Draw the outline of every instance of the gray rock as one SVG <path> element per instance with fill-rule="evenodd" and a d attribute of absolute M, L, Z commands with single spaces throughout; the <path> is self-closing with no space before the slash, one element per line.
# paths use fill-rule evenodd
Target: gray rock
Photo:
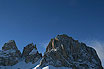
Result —
<path fill-rule="evenodd" d="M 44 67 L 45 66 L 50 65 L 58 67 L 72 67 L 74 69 L 103 69 L 102 66 L 101 62 L 95 50 L 96 49 L 94 49 L 90 47 L 86 46 L 86 44 L 78 42 L 78 40 L 74 40 L 73 38 L 68 36 L 64 34 L 63 35 L 59 35 L 52 39 L 51 40 L 48 45 L 46 49 L 46 52 L 45 52 L 43 57 L 40 63 L 40 67 Z"/>
<path fill-rule="evenodd" d="M 34 63 L 40 59 L 41 57 L 42 59 L 42 54 L 37 51 L 36 44 L 35 46 L 32 42 L 31 44 L 29 44 L 25 47 L 24 47 L 22 55 L 22 58 L 24 58 L 26 63 L 30 62 Z"/>
<path fill-rule="evenodd" d="M 7 42 L 7 44 L 6 42 L 2 48 L 2 50 L 0 50 L 0 66 L 12 66 L 16 64 L 21 61 L 24 61 L 24 59 L 26 63 L 32 62 L 33 64 L 38 61 L 38 60 L 42 58 L 42 54 L 37 51 L 36 45 L 32 44 L 34 43 L 29 44 L 25 47 L 24 48 L 22 55 L 19 49 L 18 51 L 18 49 L 14 40 L 11 40 Z"/>
<path fill-rule="evenodd" d="M 16 62 L 17 64 L 20 57 L 21 57 L 21 53 L 18 49 L 14 40 L 11 40 L 7 42 L 7 44 L 6 42 L 2 48 L 2 50 L 0 52 L 0 66 L 11 66 L 16 64 Z"/>

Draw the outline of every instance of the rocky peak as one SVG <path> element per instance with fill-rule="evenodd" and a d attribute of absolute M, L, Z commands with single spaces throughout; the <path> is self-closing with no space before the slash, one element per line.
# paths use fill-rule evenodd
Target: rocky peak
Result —
<path fill-rule="evenodd" d="M 2 48 L 2 50 L 0 50 L 0 66 L 11 66 L 17 64 L 20 60 L 23 61 L 25 60 L 26 63 L 30 62 L 34 63 L 38 61 L 38 60 L 42 58 L 42 54 L 38 52 L 37 47 L 36 49 L 36 45 L 32 44 L 34 43 L 29 44 L 25 47 L 24 47 L 22 55 L 21 54 L 20 49 L 19 51 L 14 40 L 11 40 L 7 42 L 7 44 L 6 42 Z"/>
<path fill-rule="evenodd" d="M 22 58 L 24 58 L 26 63 L 30 62 L 34 63 L 40 59 L 41 57 L 42 59 L 42 54 L 38 52 L 37 47 L 36 49 L 36 44 L 35 46 L 32 42 L 31 44 L 29 44 L 25 47 L 24 47 L 22 55 Z"/>
<path fill-rule="evenodd" d="M 19 57 L 20 59 L 21 55 L 20 49 L 19 51 L 14 40 L 11 40 L 7 42 L 7 44 L 6 42 L 2 48 L 2 50 L 0 52 L 0 65 L 5 66 L 10 66 L 15 64 L 18 63 Z"/>
<path fill-rule="evenodd" d="M 74 44 L 72 45 L 77 46 L 79 44 L 78 41 L 79 40 L 74 40 L 73 38 L 68 36 L 65 34 L 61 35 L 57 35 L 55 38 L 51 39 L 51 40 L 48 45 L 46 49 L 46 52 L 51 50 L 54 49 L 55 49 L 60 46 L 64 46 L 65 47 L 64 45 Z"/>
<path fill-rule="evenodd" d="M 52 39 L 51 40 L 48 45 L 46 49 L 46 51 L 40 64 L 40 67 L 44 67 L 45 66 L 50 65 L 58 67 L 72 67 L 74 69 L 84 69 L 82 68 L 87 69 L 93 69 L 91 68 L 98 69 L 102 69 L 101 61 L 100 60 L 96 52 L 93 48 L 86 46 L 86 44 L 78 42 L 78 40 L 74 40 L 73 38 L 68 36 L 64 34 L 63 35 L 59 35 Z"/>
<path fill-rule="evenodd" d="M 29 44 L 25 47 L 24 47 L 22 55 L 22 57 L 24 57 L 28 56 L 30 52 L 34 49 L 37 50 L 36 45 L 35 46 L 32 42 L 31 44 Z"/>
<path fill-rule="evenodd" d="M 18 50 L 16 44 L 14 40 L 11 40 L 7 42 L 7 44 L 6 42 L 2 48 L 2 50 L 6 51 L 7 50 L 13 49 L 14 50 Z"/>

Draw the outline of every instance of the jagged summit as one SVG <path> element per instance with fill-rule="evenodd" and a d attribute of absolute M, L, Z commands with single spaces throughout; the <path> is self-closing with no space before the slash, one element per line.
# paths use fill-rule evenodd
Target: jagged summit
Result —
<path fill-rule="evenodd" d="M 54 38 L 64 38 L 62 37 L 67 38 L 71 38 L 72 40 L 72 37 L 67 36 L 69 35 L 63 34 L 62 35 L 58 35 Z"/>
<path fill-rule="evenodd" d="M 20 49 L 19 51 L 14 40 L 11 40 L 7 42 L 7 44 L 6 42 L 2 48 L 2 50 L 0 52 L 0 67 L 1 65 L 6 66 L 11 66 L 17 64 L 20 57 L 21 57 L 21 54 Z"/>
<path fill-rule="evenodd" d="M 68 41 L 70 42 L 74 41 L 75 43 L 76 44 L 78 43 L 78 40 L 74 40 L 73 38 L 68 36 L 69 35 L 64 34 L 62 35 L 57 35 L 55 38 L 51 39 L 51 40 L 48 45 L 46 49 L 46 52 L 51 50 L 52 49 L 56 49 L 57 47 L 58 46 L 62 46 L 63 44 L 63 42 L 67 41 L 66 43 L 68 43 Z M 55 45 L 58 41 L 60 42 L 59 45 Z M 74 46 L 78 46 L 76 45 L 74 45 Z M 84 44 L 84 43 L 83 42 L 83 44 Z"/>
<path fill-rule="evenodd" d="M 21 53 L 18 49 L 14 40 L 11 40 L 4 44 L 4 45 L 0 51 L 0 69 L 2 65 L 3 67 L 4 65 L 4 69 L 5 69 L 5 65 L 6 67 L 7 69 L 11 69 L 11 67 L 9 68 L 7 68 L 7 66 L 12 66 L 13 69 L 30 69 L 34 67 L 36 68 L 34 69 L 42 69 L 42 68 L 44 69 L 44 67 L 50 69 L 56 68 L 57 69 L 57 68 L 74 69 L 103 69 L 101 62 L 94 48 L 88 46 L 84 43 L 77 41 L 79 40 L 74 40 L 73 38 L 68 36 L 69 35 L 64 34 L 62 35 L 58 35 L 54 38 L 51 39 L 47 47 L 43 57 L 42 58 L 42 54 L 38 52 L 38 50 L 36 46 L 36 44 L 31 43 L 24 47 L 22 54 Z M 23 66 L 21 65 L 24 64 Z"/>
<path fill-rule="evenodd" d="M 9 40 L 8 42 L 3 45 L 2 50 L 0 50 L 0 66 L 12 66 L 20 62 L 20 60 L 23 61 L 25 60 L 26 63 L 32 62 L 33 63 L 37 62 L 42 56 L 42 54 L 40 53 L 38 53 L 38 51 L 36 47 L 36 45 L 32 44 L 34 43 L 29 44 L 25 47 L 24 48 L 22 55 L 19 49 L 18 51 L 18 49 L 14 40 Z"/>
<path fill-rule="evenodd" d="M 37 51 L 36 44 L 35 46 L 32 42 L 31 44 L 29 44 L 25 47 L 24 47 L 22 55 L 23 58 L 25 58 L 25 62 L 27 63 L 30 62 L 34 63 L 39 60 L 42 56 L 42 54 Z"/>
<path fill-rule="evenodd" d="M 73 38 L 68 36 L 64 34 L 63 35 L 59 35 L 52 39 L 51 40 L 48 45 L 46 49 L 46 52 L 45 52 L 41 62 L 40 61 L 40 66 L 39 66 L 40 68 L 44 67 L 48 65 L 51 65 L 57 67 L 70 67 L 74 69 L 102 69 L 101 61 L 100 60 L 96 52 L 93 48 L 86 46 L 86 44 L 78 42 L 78 40 L 74 40 Z"/>
<path fill-rule="evenodd" d="M 10 40 L 6 43 L 15 43 L 15 40 Z"/>
<path fill-rule="evenodd" d="M 24 47 L 22 55 L 22 57 L 26 57 L 28 54 L 29 56 L 29 54 L 33 49 L 37 50 L 36 45 L 35 45 L 32 43 L 28 44 L 28 45 Z"/>
<path fill-rule="evenodd" d="M 9 40 L 7 43 L 6 42 L 2 48 L 2 50 L 5 50 L 3 51 L 13 49 L 18 50 L 16 44 L 14 40 Z"/>

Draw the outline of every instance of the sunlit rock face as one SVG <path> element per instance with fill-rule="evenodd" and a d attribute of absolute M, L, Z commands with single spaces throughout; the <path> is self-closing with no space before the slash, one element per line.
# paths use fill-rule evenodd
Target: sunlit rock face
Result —
<path fill-rule="evenodd" d="M 42 54 L 37 51 L 36 44 L 35 46 L 32 42 L 31 44 L 29 44 L 25 47 L 24 47 L 22 55 L 22 58 L 24 58 L 26 63 L 32 62 L 33 63 L 34 63 L 40 59 L 41 57 L 42 59 Z"/>
<path fill-rule="evenodd" d="M 21 55 L 20 49 L 19 51 L 14 40 L 11 40 L 7 42 L 7 44 L 6 42 L 2 48 L 2 50 L 0 52 L 0 66 L 11 66 L 17 63 L 18 63 L 19 57 L 20 59 Z"/>
<path fill-rule="evenodd" d="M 93 48 L 86 46 L 86 44 L 78 42 L 78 40 L 74 40 L 73 38 L 68 36 L 64 34 L 63 35 L 59 35 L 52 39 L 51 40 L 48 45 L 46 49 L 46 52 L 45 52 L 43 57 L 40 63 L 40 66 L 38 67 L 42 67 L 40 68 L 47 66 L 47 65 L 51 65 L 57 67 L 70 67 L 74 69 L 103 69 L 101 63 L 101 62 L 96 52 Z"/>

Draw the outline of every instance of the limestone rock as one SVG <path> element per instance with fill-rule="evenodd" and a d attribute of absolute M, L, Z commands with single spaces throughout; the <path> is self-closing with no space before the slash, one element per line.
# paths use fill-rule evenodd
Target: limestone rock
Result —
<path fill-rule="evenodd" d="M 11 40 L 4 44 L 3 48 L 2 46 L 2 50 L 0 50 L 0 66 L 12 66 L 22 61 L 23 62 L 29 63 L 30 62 L 34 64 L 36 62 L 40 59 L 42 58 L 42 54 L 38 52 L 37 47 L 36 49 L 36 45 L 32 44 L 34 43 L 29 44 L 25 47 L 24 48 L 22 55 L 19 49 L 18 51 L 18 49 L 14 40 Z"/>
<path fill-rule="evenodd" d="M 78 42 L 78 40 L 74 40 L 73 38 L 68 36 L 64 34 L 63 35 L 59 35 L 52 39 L 51 40 L 48 45 L 46 49 L 46 52 L 45 52 L 43 57 L 40 63 L 40 67 L 45 67 L 43 66 L 51 65 L 57 67 L 71 67 L 73 69 L 103 69 L 102 66 L 101 62 L 95 50 L 96 49 L 94 49 L 90 47 L 86 46 L 86 44 Z"/>
<path fill-rule="evenodd" d="M 21 53 L 18 49 L 14 40 L 11 40 L 7 42 L 7 44 L 6 42 L 2 48 L 2 50 L 0 52 L 0 66 L 11 66 L 16 64 L 16 62 L 17 64 L 20 57 L 21 57 Z"/>
<path fill-rule="evenodd" d="M 16 44 L 14 40 L 11 40 L 7 42 L 7 44 L 6 42 L 2 48 L 2 50 L 6 51 L 7 50 L 13 49 L 17 50 L 17 48 Z"/>
<path fill-rule="evenodd" d="M 32 42 L 31 44 L 29 44 L 25 47 L 24 47 L 22 55 L 22 58 L 24 58 L 26 63 L 30 62 L 34 63 L 40 59 L 41 57 L 42 59 L 42 54 L 37 51 L 36 44 L 35 46 Z"/>

